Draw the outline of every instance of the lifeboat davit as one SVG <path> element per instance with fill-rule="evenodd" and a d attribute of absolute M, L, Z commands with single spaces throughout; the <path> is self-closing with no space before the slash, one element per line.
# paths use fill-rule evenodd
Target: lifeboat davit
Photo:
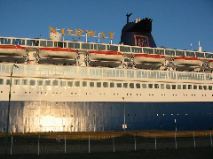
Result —
<path fill-rule="evenodd" d="M 42 58 L 63 58 L 72 59 L 76 59 L 78 55 L 77 51 L 69 48 L 40 48 L 39 51 L 39 57 Z"/>
<path fill-rule="evenodd" d="M 26 48 L 19 45 L 0 45 L 0 56 L 5 56 L 3 57 L 8 56 L 15 56 L 13 57 L 18 56 L 22 56 L 22 57 L 26 55 Z"/>
<path fill-rule="evenodd" d="M 156 69 L 163 65 L 165 62 L 165 57 L 162 55 L 152 54 L 148 54 L 141 53 L 137 54 L 134 54 L 134 62 L 136 67 L 143 68 L 147 68 L 145 67 L 149 68 L 150 67 Z"/>
<path fill-rule="evenodd" d="M 122 61 L 123 59 L 123 54 L 119 52 L 115 51 L 89 51 L 89 60 L 92 61 L 113 61 L 111 62 Z"/>
<path fill-rule="evenodd" d="M 196 57 L 175 57 L 174 59 L 174 63 L 177 67 L 180 66 L 202 66 L 203 63 L 204 62 Z"/>

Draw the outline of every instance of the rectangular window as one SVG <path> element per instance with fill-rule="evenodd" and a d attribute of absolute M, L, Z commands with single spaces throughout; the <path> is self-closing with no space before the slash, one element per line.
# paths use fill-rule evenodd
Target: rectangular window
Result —
<path fill-rule="evenodd" d="M 43 81 L 42 80 L 38 80 L 37 82 L 38 86 L 39 86 L 43 85 Z"/>
<path fill-rule="evenodd" d="M 208 86 L 208 89 L 211 90 L 212 90 L 212 86 Z"/>
<path fill-rule="evenodd" d="M 155 84 L 154 86 L 157 90 L 159 88 L 159 84 Z"/>
<path fill-rule="evenodd" d="M 147 85 L 146 84 L 142 84 L 142 88 L 147 88 Z"/>
<path fill-rule="evenodd" d="M 50 80 L 46 80 L 45 83 L 46 86 L 50 86 L 51 82 Z"/>
<path fill-rule="evenodd" d="M 108 82 L 103 82 L 103 87 L 106 87 L 104 88 L 108 87 Z"/>
<path fill-rule="evenodd" d="M 47 46 L 49 47 L 53 47 L 53 42 L 51 41 L 47 41 Z"/>
<path fill-rule="evenodd" d="M 123 52 L 130 52 L 130 47 L 120 46 L 120 51 Z"/>
<path fill-rule="evenodd" d="M 199 86 L 199 90 L 202 90 L 203 87 L 200 85 Z"/>
<path fill-rule="evenodd" d="M 98 44 L 94 44 L 94 49 L 97 50 L 106 50 L 106 46 L 104 45 Z"/>
<path fill-rule="evenodd" d="M 87 87 L 87 82 L 85 81 L 83 81 L 82 84 L 83 87 Z"/>
<path fill-rule="evenodd" d="M 71 87 L 73 86 L 73 82 L 72 81 L 68 81 L 67 84 L 70 88 Z"/>
<path fill-rule="evenodd" d="M 166 89 L 170 89 L 172 87 L 168 84 L 166 84 Z"/>
<path fill-rule="evenodd" d="M 14 84 L 15 85 L 20 85 L 20 80 L 19 79 L 15 79 Z"/>
<path fill-rule="evenodd" d="M 6 82 L 7 85 L 10 85 L 10 81 L 11 83 L 10 79 L 7 79 Z"/>
<path fill-rule="evenodd" d="M 0 79 L 0 85 L 4 84 L 3 83 L 3 79 Z"/>
<path fill-rule="evenodd" d="M 64 81 L 60 81 L 60 83 L 61 87 L 65 87 L 66 86 L 66 82 Z"/>
<path fill-rule="evenodd" d="M 53 84 L 52 82 L 53 86 L 57 86 L 58 85 L 58 81 L 57 80 L 53 80 Z"/>
<path fill-rule="evenodd" d="M 164 84 L 159 85 L 161 86 L 161 89 L 164 89 Z"/>
<path fill-rule="evenodd" d="M 30 85 L 34 86 L 35 84 L 35 80 L 30 80 Z"/>
<path fill-rule="evenodd" d="M 192 85 L 188 85 L 188 89 L 192 89 Z"/>
<path fill-rule="evenodd" d="M 130 83 L 129 86 L 130 88 L 134 88 L 134 83 Z"/>
<path fill-rule="evenodd" d="M 80 81 L 75 81 L 75 87 L 79 87 L 80 85 Z"/>
<path fill-rule="evenodd" d="M 118 46 L 110 45 L 108 45 L 107 48 L 108 50 L 117 51 L 118 51 Z"/>
<path fill-rule="evenodd" d="M 183 89 L 186 89 L 188 87 L 185 85 L 183 85 Z"/>
<path fill-rule="evenodd" d="M 97 82 L 97 87 L 101 87 L 101 82 Z"/>
<path fill-rule="evenodd" d="M 138 83 L 136 83 L 136 88 L 140 89 L 138 88 L 140 88 L 140 84 Z"/>
<path fill-rule="evenodd" d="M 71 48 L 75 48 L 79 49 L 80 47 L 80 43 L 68 43 L 68 47 Z"/>
<path fill-rule="evenodd" d="M 111 82 L 110 84 L 110 88 L 114 88 L 114 83 Z"/>
<path fill-rule="evenodd" d="M 176 85 L 172 85 L 172 89 L 176 89 Z"/>
<path fill-rule="evenodd" d="M 207 90 L 207 86 L 203 86 L 203 89 L 206 90 Z"/>
<path fill-rule="evenodd" d="M 197 85 L 193 85 L 193 89 L 197 90 L 195 89 L 197 89 Z"/>
<path fill-rule="evenodd" d="M 40 41 L 40 46 L 46 47 L 46 41 Z"/>
<path fill-rule="evenodd" d="M 181 89 L 181 85 L 177 85 L 177 89 Z"/>
<path fill-rule="evenodd" d="M 128 88 L 128 83 L 123 83 L 123 88 Z"/>
<path fill-rule="evenodd" d="M 28 83 L 29 82 L 25 79 L 22 80 L 22 85 L 27 85 Z"/>
<path fill-rule="evenodd" d="M 148 88 L 153 88 L 153 84 L 148 84 Z"/>
<path fill-rule="evenodd" d="M 90 87 L 94 87 L 94 82 L 90 82 Z"/>
<path fill-rule="evenodd" d="M 122 86 L 122 84 L 120 83 L 115 84 L 117 85 L 117 88 L 121 88 Z"/>

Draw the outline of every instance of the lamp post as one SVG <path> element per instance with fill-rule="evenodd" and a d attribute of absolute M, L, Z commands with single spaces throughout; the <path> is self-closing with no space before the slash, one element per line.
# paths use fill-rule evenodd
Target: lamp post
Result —
<path fill-rule="evenodd" d="M 12 78 L 14 69 L 14 66 L 16 68 L 20 68 L 15 64 L 14 63 L 11 67 L 10 76 L 9 91 L 9 97 L 7 111 L 7 124 L 6 131 L 9 135 L 10 131 L 9 127 L 10 123 L 10 109 L 11 95 L 12 82 Z"/>

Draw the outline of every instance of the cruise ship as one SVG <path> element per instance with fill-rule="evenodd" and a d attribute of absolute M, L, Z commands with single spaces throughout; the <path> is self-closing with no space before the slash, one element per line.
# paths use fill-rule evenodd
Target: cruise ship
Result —
<path fill-rule="evenodd" d="M 120 44 L 97 42 L 92 42 L 75 40 L 55 39 L 4 37 L 0 37 L 0 132 L 20 133 L 43 132 L 84 132 L 107 131 L 131 131 L 154 130 L 174 130 L 178 131 L 187 130 L 208 130 L 213 129 L 213 54 L 209 52 L 204 52 L 201 48 L 197 50 L 190 50 L 163 48 L 157 47 L 152 36 L 152 20 L 148 18 L 138 19 L 130 22 L 129 18 L 131 14 L 127 14 L 127 21 L 122 30 L 121 40 Z M 58 32 L 51 31 L 50 35 L 58 35 Z"/>

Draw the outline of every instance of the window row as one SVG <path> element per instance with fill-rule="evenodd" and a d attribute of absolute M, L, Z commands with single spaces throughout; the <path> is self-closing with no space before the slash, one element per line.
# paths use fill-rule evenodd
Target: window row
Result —
<path fill-rule="evenodd" d="M 212 85 L 191 84 L 169 84 L 161 83 L 157 84 L 151 83 L 143 83 L 123 82 L 111 82 L 91 81 L 83 81 L 71 80 L 67 81 L 63 80 L 45 80 L 25 79 L 14 79 L 12 84 L 15 85 L 22 85 L 41 86 L 52 86 L 71 87 L 93 87 L 102 88 L 100 87 L 107 88 L 126 88 L 135 89 L 133 88 L 140 89 L 140 88 L 147 89 L 172 89 L 195 90 L 213 90 Z M 10 79 L 7 79 L 5 84 L 10 85 Z M 2 85 L 4 84 L 4 80 L 2 79 L 0 79 L 0 85 Z"/>

